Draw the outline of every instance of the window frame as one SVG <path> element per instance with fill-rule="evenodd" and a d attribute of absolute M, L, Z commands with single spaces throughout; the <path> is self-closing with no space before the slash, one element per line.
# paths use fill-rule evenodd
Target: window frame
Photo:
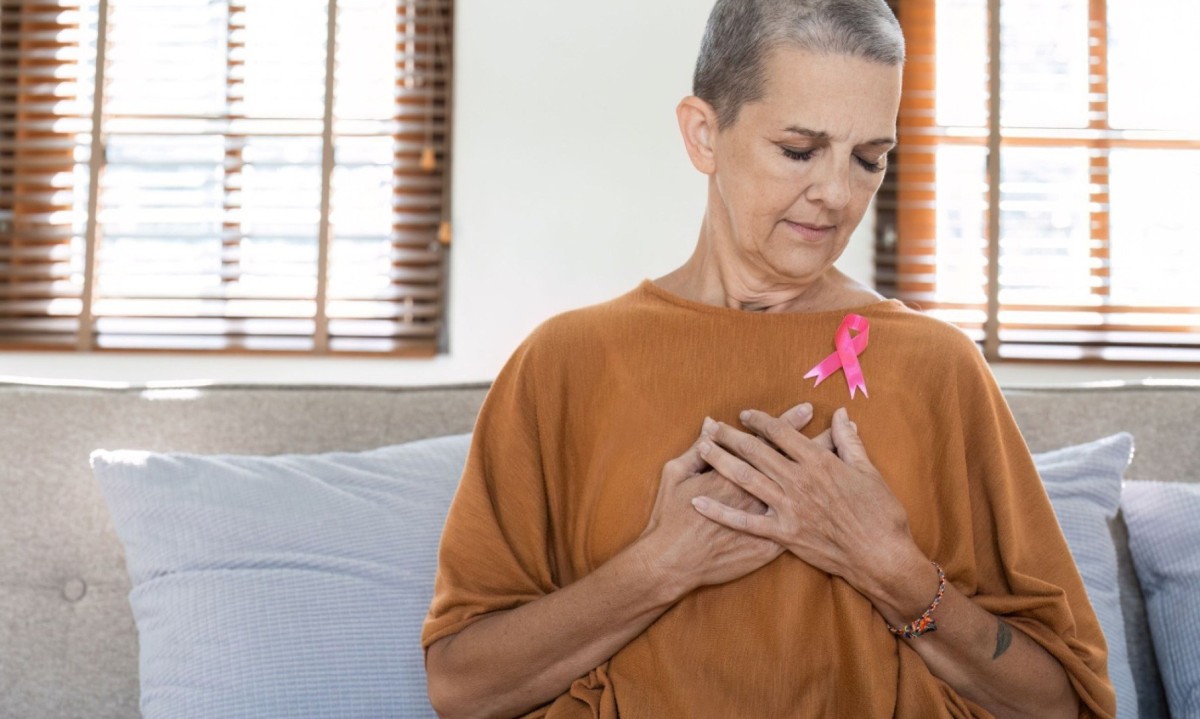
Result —
<path fill-rule="evenodd" d="M 432 358 L 447 351 L 447 292 L 450 243 L 450 140 L 452 133 L 454 0 L 393 0 L 397 19 L 396 88 L 412 73 L 423 72 L 431 79 L 428 117 L 438 116 L 437 126 L 423 128 L 426 149 L 415 151 L 422 164 L 433 147 L 438 189 L 421 190 L 436 197 L 441 221 L 417 228 L 406 225 L 395 199 L 402 193 L 402 177 L 411 167 L 392 162 L 392 271 L 403 273 L 412 259 L 394 256 L 398 248 L 420 246 L 434 280 L 431 295 L 416 306 L 412 294 L 394 300 L 393 334 L 381 336 L 394 348 L 362 350 L 331 347 L 329 288 L 334 154 L 336 139 L 354 134 L 336 131 L 334 101 L 337 82 L 338 0 L 326 0 L 324 103 L 321 136 L 321 191 L 316 246 L 317 254 L 312 332 L 293 336 L 311 339 L 311 346 L 299 350 L 255 347 L 255 338 L 271 336 L 236 329 L 245 318 L 203 315 L 223 322 L 223 330 L 209 334 L 177 334 L 198 339 L 195 347 L 100 346 L 96 306 L 102 179 L 107 135 L 103 93 L 111 9 L 109 0 L 98 0 L 93 37 L 83 37 L 85 22 L 70 15 L 83 12 L 81 4 L 67 0 L 3 0 L 5 38 L 19 38 L 20 47 L 5 49 L 0 79 L 10 91 L 2 100 L 7 107 L 0 118 L 12 150 L 0 165 L 0 193 L 14 221 L 0 226 L 0 352 L 125 352 L 154 354 Z M 48 259 L 57 247 L 34 248 L 13 228 L 20 223 L 22 196 L 20 149 L 48 123 L 60 117 L 38 105 L 46 99 L 32 95 L 27 85 L 46 81 L 43 69 L 26 76 L 24 62 L 83 66 L 83 60 L 31 60 L 30 50 L 47 45 L 43 38 L 69 36 L 74 32 L 77 50 L 96 39 L 93 93 L 89 117 L 81 112 L 70 117 L 91 126 L 84 134 L 91 134 L 84 231 L 72 231 L 70 223 L 53 228 L 67 235 L 47 240 L 47 244 L 68 245 L 82 241 L 82 290 L 77 294 L 55 294 L 61 290 L 30 291 L 32 284 L 49 286 L 66 271 Z M 405 98 L 399 91 L 394 102 L 392 145 L 412 144 L 413 129 L 401 127 Z M 65 297 L 79 302 L 79 312 L 70 314 L 38 313 L 36 306 Z M 58 320 L 78 325 L 71 330 L 22 330 L 20 321 L 49 326 Z M 53 188 L 45 185 L 33 202 L 46 204 Z M 228 0 L 229 13 L 245 9 L 245 0 Z M 405 324 L 419 330 L 413 341 L 406 341 Z M 38 205 L 36 214 L 71 209 Z M 429 322 L 425 301 L 431 303 L 437 316 Z M 392 288 L 418 281 L 394 278 Z M 226 154 L 237 136 L 226 132 Z M 54 47 L 70 47 L 70 41 L 55 39 Z M 84 164 L 69 157 L 59 159 L 75 166 Z M 211 337 L 218 347 L 198 346 Z M 73 183 L 70 191 L 82 196 L 84 190 Z M 186 319 L 183 314 L 162 319 Z"/>
<path fill-rule="evenodd" d="M 908 49 L 898 127 L 899 142 L 876 203 L 876 286 L 881 292 L 902 299 L 916 309 L 976 315 L 976 320 L 955 321 L 977 341 L 989 361 L 1093 363 L 1107 365 L 1200 366 L 1200 307 L 1125 305 L 1110 302 L 1111 255 L 1110 152 L 1122 148 L 1200 150 L 1200 138 L 1183 133 L 1113 129 L 1109 125 L 1107 0 L 1088 0 L 1088 127 L 1077 129 L 1030 129 L 1001 127 L 1001 0 L 987 0 L 988 67 L 986 73 L 988 92 L 987 128 L 940 126 L 936 119 L 937 65 L 936 0 L 889 0 L 904 30 Z M 1083 148 L 1089 152 L 1089 273 L 1097 305 L 1030 304 L 1002 303 L 1000 269 L 1001 239 L 1001 165 L 1005 150 L 1030 147 Z M 939 299 L 936 282 L 937 206 L 937 148 L 951 146 L 983 147 L 987 156 L 984 237 L 986 244 L 985 304 L 955 303 Z M 1149 332 L 1180 335 L 1175 342 L 1137 344 L 1099 340 L 1087 342 L 1037 342 L 1005 341 L 1004 334 L 1013 330 L 1031 332 L 1078 331 L 1099 338 L 1107 333 Z M 1086 313 L 1102 318 L 1098 324 L 1084 324 L 1002 321 L 1004 314 L 1016 312 L 1045 317 L 1055 313 Z M 1179 323 L 1139 324 L 1121 319 L 1133 313 L 1180 317 Z M 1133 359 L 1112 357 L 1122 346 L 1146 356 Z M 1189 325 L 1186 315 L 1196 316 Z"/>

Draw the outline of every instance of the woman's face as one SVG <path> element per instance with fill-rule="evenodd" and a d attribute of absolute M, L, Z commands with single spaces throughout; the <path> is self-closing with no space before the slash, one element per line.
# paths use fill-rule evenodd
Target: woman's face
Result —
<path fill-rule="evenodd" d="M 902 69 L 848 56 L 815 54 L 792 48 L 780 48 L 768 55 L 763 99 L 743 106 L 735 123 L 714 137 L 710 211 L 717 211 L 718 241 L 765 281 L 804 284 L 817 279 L 840 256 L 882 180 L 888 152 L 894 144 Z"/>

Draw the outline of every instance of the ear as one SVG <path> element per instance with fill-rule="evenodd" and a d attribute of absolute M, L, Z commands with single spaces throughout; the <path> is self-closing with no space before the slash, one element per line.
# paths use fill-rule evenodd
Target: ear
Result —
<path fill-rule="evenodd" d="M 676 109 L 677 118 L 686 149 L 695 168 L 706 175 L 715 174 L 716 166 L 714 148 L 717 132 L 716 112 L 710 104 L 695 96 L 689 96 L 682 99 Z"/>

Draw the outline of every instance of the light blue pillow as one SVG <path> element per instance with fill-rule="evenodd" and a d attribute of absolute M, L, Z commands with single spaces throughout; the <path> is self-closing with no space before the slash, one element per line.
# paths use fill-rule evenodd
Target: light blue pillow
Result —
<path fill-rule="evenodd" d="M 1190 484 L 1135 481 L 1123 484 L 1122 511 L 1129 530 L 1129 543 L 1135 570 L 1144 594 L 1151 635 L 1172 716 L 1182 718 L 1200 717 L 1200 485 Z"/>
<path fill-rule="evenodd" d="M 328 718 L 435 717 L 428 701 L 420 629 L 431 600 L 440 532 L 465 462 L 470 435 L 456 435 L 355 453 L 262 456 L 170 454 L 97 450 L 90 457 L 124 547 L 133 587 L 130 597 L 140 641 L 141 710 L 145 719 L 281 717 Z"/>
<path fill-rule="evenodd" d="M 1116 691 L 1118 719 L 1136 719 L 1138 715 L 1138 700 L 1129 659 L 1119 593 L 1117 557 L 1108 522 L 1115 517 L 1121 500 L 1121 486 L 1123 475 L 1132 457 L 1133 437 L 1127 433 L 1120 433 L 1092 442 L 1034 455 L 1035 464 L 1042 479 L 1108 645 L 1108 673 Z"/>

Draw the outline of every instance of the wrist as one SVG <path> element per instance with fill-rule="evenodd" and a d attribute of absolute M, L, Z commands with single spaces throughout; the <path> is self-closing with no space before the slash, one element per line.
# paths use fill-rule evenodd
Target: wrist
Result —
<path fill-rule="evenodd" d="M 930 560 L 918 550 L 904 554 L 902 559 L 886 562 L 884 567 L 865 588 L 864 592 L 887 622 L 898 628 L 913 621 L 928 609 L 940 585 L 939 573 Z"/>
<path fill-rule="evenodd" d="M 619 556 L 629 563 L 630 571 L 636 573 L 648 596 L 658 603 L 664 605 L 671 605 L 696 588 L 694 583 L 670 561 L 669 553 L 656 543 L 653 534 L 648 532 L 644 534 L 622 552 Z"/>

